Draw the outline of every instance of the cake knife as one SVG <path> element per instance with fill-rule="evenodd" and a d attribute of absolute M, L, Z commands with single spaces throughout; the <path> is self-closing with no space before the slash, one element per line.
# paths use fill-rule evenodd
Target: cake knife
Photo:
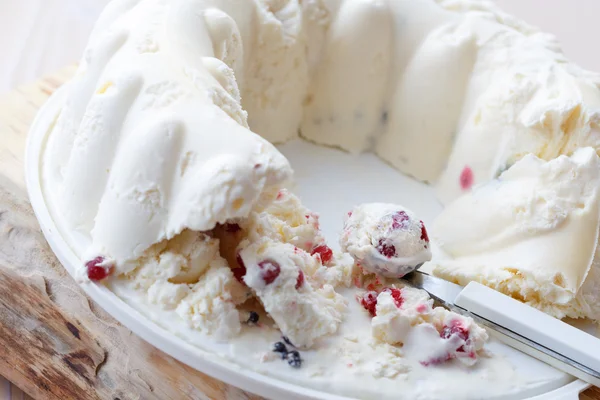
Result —
<path fill-rule="evenodd" d="M 405 275 L 402 279 L 411 286 L 427 291 L 431 297 L 453 311 L 471 317 L 477 322 L 492 330 L 498 339 L 511 346 L 560 370 L 595 386 L 600 386 L 600 339 L 501 293 L 476 282 L 471 282 L 464 287 L 418 271 Z"/>

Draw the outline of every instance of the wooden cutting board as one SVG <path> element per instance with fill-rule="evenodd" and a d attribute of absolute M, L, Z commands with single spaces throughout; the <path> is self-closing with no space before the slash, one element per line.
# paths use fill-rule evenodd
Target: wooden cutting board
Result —
<path fill-rule="evenodd" d="M 70 67 L 0 97 L 0 373 L 35 399 L 199 399 L 256 399 L 260 398 L 209 377 L 186 366 L 145 342 L 115 320 L 89 299 L 59 263 L 46 243 L 28 202 L 23 175 L 23 156 L 28 128 L 39 108 L 53 92 L 74 73 L 76 67 Z M 581 394 L 580 399 L 600 400 L 600 389 L 592 388 Z"/>

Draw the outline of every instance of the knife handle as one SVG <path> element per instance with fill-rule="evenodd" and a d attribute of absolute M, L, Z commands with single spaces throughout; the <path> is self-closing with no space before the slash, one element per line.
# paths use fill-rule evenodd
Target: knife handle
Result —
<path fill-rule="evenodd" d="M 492 328 L 498 331 L 503 339 L 516 348 L 559 369 L 596 386 L 600 385 L 600 339 L 503 294 L 476 282 L 470 282 L 460 293 L 455 300 L 455 305 L 462 308 L 494 325 L 499 325 L 502 329 Z"/>

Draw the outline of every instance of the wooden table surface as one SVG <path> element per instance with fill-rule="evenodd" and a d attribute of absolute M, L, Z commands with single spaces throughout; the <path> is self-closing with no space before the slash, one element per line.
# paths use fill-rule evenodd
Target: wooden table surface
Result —
<path fill-rule="evenodd" d="M 211 378 L 188 367 L 149 345 L 120 324 L 87 297 L 59 263 L 47 245 L 27 200 L 23 174 L 23 157 L 27 130 L 36 112 L 50 94 L 73 74 L 75 67 L 70 67 L 29 85 L 21 87 L 0 98 L 0 350 L 0 373 L 22 389 L 25 395 L 13 387 L 13 399 L 28 399 L 28 395 L 36 399 L 215 399 L 257 399 L 259 398 Z M 600 389 L 592 388 L 580 395 L 580 399 L 600 400 Z M 11 390 L 0 385 L 0 400 Z"/>

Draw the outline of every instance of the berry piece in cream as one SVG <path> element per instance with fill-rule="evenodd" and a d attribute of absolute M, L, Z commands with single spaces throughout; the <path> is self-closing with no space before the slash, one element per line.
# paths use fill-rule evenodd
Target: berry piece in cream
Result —
<path fill-rule="evenodd" d="M 431 260 L 431 254 L 428 235 L 423 222 L 412 212 L 399 205 L 380 203 L 366 203 L 358 206 L 348 213 L 340 241 L 341 248 L 352 256 L 367 271 L 379 274 L 388 277 L 401 277 L 418 268 L 425 262 Z"/>

